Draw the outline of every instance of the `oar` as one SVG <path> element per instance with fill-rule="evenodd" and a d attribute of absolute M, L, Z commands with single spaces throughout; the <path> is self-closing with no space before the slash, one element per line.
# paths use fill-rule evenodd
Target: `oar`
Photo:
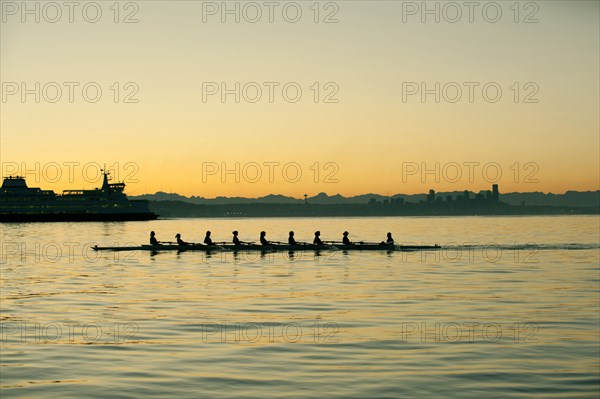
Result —
<path fill-rule="evenodd" d="M 244 242 L 240 241 L 240 245 L 239 246 L 235 246 L 233 243 L 229 244 L 232 247 L 226 249 L 230 250 L 237 251 L 241 249 L 243 250 L 244 247 L 248 247 L 252 246 L 257 245 L 256 242 Z"/>
<path fill-rule="evenodd" d="M 173 243 L 172 241 L 171 245 L 177 245 L 178 247 L 178 251 L 181 250 L 185 250 L 196 246 L 200 244 L 186 242 L 184 245 L 179 245 L 179 244 L 175 242 Z"/>
<path fill-rule="evenodd" d="M 272 241 L 269 243 L 274 244 L 276 245 L 274 246 L 292 246 L 294 245 L 299 246 L 303 246 L 310 245 L 310 244 L 302 242 L 297 242 L 294 244 L 293 245 L 289 244 L 289 242 Z M 291 250 L 293 251 L 294 250 L 290 248 L 290 250 Z M 276 248 L 272 248 L 275 250 L 276 250 Z"/>
<path fill-rule="evenodd" d="M 259 245 L 255 242 L 248 242 L 240 241 L 240 245 L 238 246 L 242 247 L 246 246 Z M 234 245 L 232 242 L 230 245 Z"/>
<path fill-rule="evenodd" d="M 201 243 L 188 243 L 189 246 L 206 248 L 208 250 L 212 249 L 212 248 L 224 250 L 228 250 L 219 245 L 208 245 Z"/>
<path fill-rule="evenodd" d="M 233 243 L 223 242 L 214 242 L 215 245 L 213 246 L 215 247 L 225 251 L 229 251 L 230 249 L 226 247 L 223 246 L 226 245 L 233 245 Z"/>
<path fill-rule="evenodd" d="M 349 245 L 351 246 L 356 244 L 354 242 L 350 242 L 348 245 L 343 243 L 342 241 L 325 241 L 330 244 L 330 248 L 339 249 L 343 249 L 347 246 Z"/>
<path fill-rule="evenodd" d="M 233 242 L 223 241 L 221 242 L 215 242 L 215 244 L 220 245 L 232 245 L 233 247 L 234 243 Z M 256 245 L 256 243 L 254 242 L 246 242 L 240 241 L 240 244 L 243 245 Z"/>
<path fill-rule="evenodd" d="M 313 245 L 313 244 L 305 242 L 296 242 L 295 246 L 296 245 L 303 245 L 301 246 Z"/>
<path fill-rule="evenodd" d="M 206 247 L 206 248 L 209 252 L 212 249 L 218 249 L 223 251 L 227 251 L 230 249 L 223 247 L 223 244 L 227 244 L 224 242 L 213 242 L 213 245 L 203 244 L 194 244 L 196 245 Z"/>
<path fill-rule="evenodd" d="M 271 241 L 271 243 L 279 244 L 284 245 L 290 245 L 289 242 Z M 313 244 L 305 242 L 297 242 L 293 245 L 313 245 Z"/>
<path fill-rule="evenodd" d="M 159 241 L 159 244 L 162 245 L 180 245 L 176 242 L 166 241 Z M 190 243 L 186 243 L 188 247 L 189 246 L 199 245 L 200 244 Z"/>
<path fill-rule="evenodd" d="M 387 246 L 392 247 L 396 245 L 395 243 L 388 243 L 384 241 L 383 242 L 376 243 L 378 242 L 360 242 L 361 245 L 369 245 L 385 247 Z"/>
<path fill-rule="evenodd" d="M 323 241 L 322 247 L 332 249 L 338 249 L 332 244 L 328 244 L 328 242 L 327 241 Z M 314 246 L 319 249 L 319 245 L 318 244 L 302 242 L 297 244 L 306 245 L 304 246 L 309 245 Z"/>

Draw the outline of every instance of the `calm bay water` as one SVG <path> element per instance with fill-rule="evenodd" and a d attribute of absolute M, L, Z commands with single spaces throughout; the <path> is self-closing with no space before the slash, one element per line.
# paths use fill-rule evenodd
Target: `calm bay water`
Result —
<path fill-rule="evenodd" d="M 558 217 L 341 218 L 261 219 L 188 219 L 119 223 L 1 224 L 1 328 L 0 391 L 2 398 L 103 398 L 172 397 L 189 398 L 414 397 L 597 398 L 599 394 L 600 220 L 597 216 Z M 216 241 L 228 240 L 233 229 L 239 230 L 243 241 L 257 240 L 260 229 L 268 231 L 268 239 L 284 241 L 292 228 L 299 240 L 312 241 L 312 231 L 319 229 L 326 240 L 340 240 L 342 231 L 350 230 L 352 240 L 381 241 L 390 230 L 398 242 L 443 245 L 446 249 L 435 252 L 387 253 L 383 252 L 257 253 L 98 253 L 88 250 L 91 245 L 121 245 L 147 243 L 149 230 L 156 230 L 159 240 L 171 241 L 178 232 L 188 241 L 201 241 L 208 228 Z"/>

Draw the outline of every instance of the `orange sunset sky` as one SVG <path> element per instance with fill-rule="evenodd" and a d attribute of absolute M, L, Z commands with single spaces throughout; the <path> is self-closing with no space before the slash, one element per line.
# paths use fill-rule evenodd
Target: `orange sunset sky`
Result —
<path fill-rule="evenodd" d="M 2 83 L 0 150 L 2 173 L 26 174 L 29 185 L 56 190 L 97 186 L 97 167 L 104 164 L 128 184 L 126 192 L 133 195 L 166 191 L 185 195 L 254 197 L 274 193 L 300 197 L 305 194 L 420 193 L 432 188 L 438 191 L 489 189 L 493 182 L 499 183 L 501 192 L 522 191 L 599 190 L 599 1 L 583 1 L 492 2 L 482 2 L 472 10 L 446 2 L 428 2 L 432 14 L 420 9 L 422 3 L 396 1 L 278 2 L 271 11 L 261 2 L 227 2 L 229 14 L 221 2 L 173 1 L 96 2 L 100 9 L 83 2 L 74 10 L 31 5 L 29 14 L 21 8 L 23 3 L 2 1 L 0 76 Z"/>

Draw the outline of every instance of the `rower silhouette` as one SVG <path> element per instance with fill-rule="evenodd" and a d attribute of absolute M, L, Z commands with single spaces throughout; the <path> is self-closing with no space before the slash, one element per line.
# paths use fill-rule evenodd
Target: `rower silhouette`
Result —
<path fill-rule="evenodd" d="M 315 237 L 313 241 L 313 244 L 318 245 L 323 245 L 323 241 L 320 238 L 320 231 L 317 231 L 314 233 Z"/>
<path fill-rule="evenodd" d="M 211 236 L 211 232 L 210 231 L 206 231 L 205 239 L 204 240 L 204 244 L 211 246 L 215 245 L 215 244 L 210 237 Z"/>
<path fill-rule="evenodd" d="M 352 245 L 352 243 L 349 239 L 348 237 L 349 233 L 346 231 L 344 231 L 343 234 L 343 238 L 342 243 L 345 245 Z"/>
<path fill-rule="evenodd" d="M 383 241 L 379 244 L 382 245 L 394 245 L 394 240 L 391 232 L 388 232 L 387 234 L 387 238 L 385 242 Z"/>
<path fill-rule="evenodd" d="M 266 234 L 266 232 L 265 231 L 261 231 L 260 236 L 260 243 L 263 245 L 270 245 L 270 242 L 265 238 Z"/>
<path fill-rule="evenodd" d="M 161 245 L 158 240 L 157 240 L 155 236 L 155 232 L 153 231 L 151 231 L 150 234 L 150 245 Z"/>
<path fill-rule="evenodd" d="M 175 237 L 176 237 L 177 243 L 177 244 L 181 246 L 186 246 L 190 244 L 186 242 L 181 239 L 181 234 L 177 233 Z"/>
<path fill-rule="evenodd" d="M 237 230 L 232 232 L 233 236 L 233 240 L 232 240 L 234 245 L 236 246 L 240 246 L 241 244 L 241 242 L 238 237 L 238 232 Z"/>
<path fill-rule="evenodd" d="M 292 231 L 289 232 L 288 244 L 291 245 L 297 245 L 297 243 L 294 237 L 294 232 Z"/>

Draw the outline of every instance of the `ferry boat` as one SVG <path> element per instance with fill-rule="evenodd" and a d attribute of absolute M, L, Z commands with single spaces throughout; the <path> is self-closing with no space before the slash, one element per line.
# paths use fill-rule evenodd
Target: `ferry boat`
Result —
<path fill-rule="evenodd" d="M 21 176 L 9 176 L 4 178 L 0 191 L 0 222 L 95 221 L 131 221 L 156 219 L 157 215 L 149 210 L 149 201 L 143 200 L 129 200 L 124 192 L 125 183 L 109 183 L 109 172 L 103 170 L 103 182 L 101 187 L 91 190 L 64 190 L 62 194 L 57 194 L 51 190 L 43 190 L 39 188 L 29 188 L 26 183 L 25 178 Z"/>

